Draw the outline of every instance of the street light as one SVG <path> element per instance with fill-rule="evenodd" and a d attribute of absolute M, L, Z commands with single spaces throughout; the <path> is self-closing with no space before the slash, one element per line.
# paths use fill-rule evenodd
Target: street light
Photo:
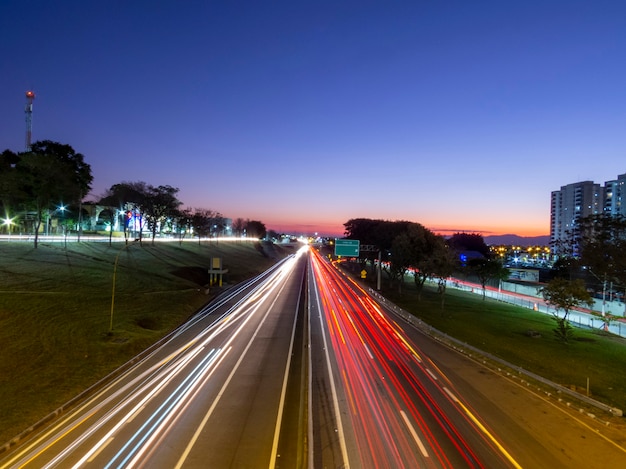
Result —
<path fill-rule="evenodd" d="M 58 212 L 63 212 L 67 209 L 65 205 L 61 205 L 51 212 L 48 209 L 46 223 L 46 228 L 45 233 L 47 237 L 49 234 L 49 226 L 51 217 Z"/>
<path fill-rule="evenodd" d="M 6 217 L 3 221 L 3 225 L 7 227 L 8 236 L 8 240 L 10 240 L 11 230 L 11 225 L 13 225 L 13 219 Z"/>

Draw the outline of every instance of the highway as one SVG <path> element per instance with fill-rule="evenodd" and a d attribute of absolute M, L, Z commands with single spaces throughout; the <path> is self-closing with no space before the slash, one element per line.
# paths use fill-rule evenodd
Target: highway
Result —
<path fill-rule="evenodd" d="M 408 325 L 396 315 L 382 307 L 351 279 L 317 253 L 313 253 L 311 263 L 317 296 L 311 304 L 312 355 L 326 355 L 334 389 L 324 389 L 322 382 L 313 388 L 313 394 L 336 395 L 336 437 L 332 440 L 330 430 L 317 448 L 314 467 L 446 467 L 593 468 L 626 467 L 626 431 L 619 418 L 613 418 L 611 422 L 594 419 L 516 380 L 510 379 L 436 341 L 419 329 Z"/>
<path fill-rule="evenodd" d="M 339 449 L 326 456 L 322 450 L 315 467 L 329 466 L 326 458 L 332 459 L 332 467 L 434 467 L 438 468 L 481 467 L 520 467 L 499 441 L 460 400 L 440 376 L 438 372 L 406 338 L 402 332 L 379 308 L 364 291 L 349 285 L 340 272 L 313 250 L 311 265 L 315 296 L 311 310 L 311 318 L 317 317 L 319 337 L 312 341 L 312 350 L 321 348 L 328 353 L 331 388 L 337 402 L 337 441 Z"/>
<path fill-rule="evenodd" d="M 612 427 L 598 428 L 594 421 L 549 401 L 537 393 L 499 375 L 402 322 L 316 250 L 304 248 L 261 275 L 227 291 L 189 321 L 85 398 L 82 402 L 0 458 L 0 468 L 417 468 L 583 468 L 626 467 L 625 435 Z"/>
<path fill-rule="evenodd" d="M 73 410 L 36 435 L 1 462 L 2 467 L 46 468 L 117 467 L 199 468 L 214 467 L 276 467 L 280 449 L 279 440 L 281 429 L 294 424 L 283 420 L 282 408 L 287 400 L 287 377 L 294 345 L 297 319 L 303 310 L 303 284 L 307 256 L 301 253 L 287 259 L 260 276 L 240 286 L 199 314 L 155 350 Z"/>

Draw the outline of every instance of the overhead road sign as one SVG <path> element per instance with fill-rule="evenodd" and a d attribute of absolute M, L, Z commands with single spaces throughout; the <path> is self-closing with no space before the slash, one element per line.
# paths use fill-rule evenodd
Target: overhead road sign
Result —
<path fill-rule="evenodd" d="M 335 239 L 335 256 L 358 257 L 359 254 L 360 240 L 341 239 Z"/>

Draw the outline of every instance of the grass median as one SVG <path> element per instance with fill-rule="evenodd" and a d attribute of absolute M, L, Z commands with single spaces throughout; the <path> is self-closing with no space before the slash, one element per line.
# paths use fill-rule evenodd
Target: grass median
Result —
<path fill-rule="evenodd" d="M 224 277 L 225 285 L 237 283 L 265 270 L 280 257 L 292 251 L 275 249 L 269 255 L 258 242 L 197 242 L 189 242 L 110 244 L 105 242 L 40 244 L 36 250 L 28 243 L 1 243 L 0 248 L 0 384 L 0 442 L 7 441 L 57 408 L 155 342 L 184 321 L 207 302 L 219 288 L 206 289 L 209 280 L 207 271 L 211 257 L 221 257 L 228 272 Z M 113 275 L 115 269 L 115 289 L 113 298 Z"/>

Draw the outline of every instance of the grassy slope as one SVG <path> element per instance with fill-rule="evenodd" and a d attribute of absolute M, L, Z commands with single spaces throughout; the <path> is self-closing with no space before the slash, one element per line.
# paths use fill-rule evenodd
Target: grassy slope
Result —
<path fill-rule="evenodd" d="M 224 267 L 230 270 L 223 280 L 232 284 L 255 275 L 270 266 L 275 261 L 262 254 L 258 243 L 217 244 L 179 243 L 158 243 L 154 245 L 143 242 L 144 246 L 100 243 L 41 244 L 37 250 L 27 243 L 8 243 L 0 245 L 0 383 L 0 443 L 8 440 L 61 405 L 144 349 L 181 323 L 209 300 L 204 288 L 209 279 L 206 271 L 211 256 L 223 257 Z M 113 322 L 113 332 L 109 332 L 111 314 L 112 280 L 115 259 L 118 254 Z"/>

